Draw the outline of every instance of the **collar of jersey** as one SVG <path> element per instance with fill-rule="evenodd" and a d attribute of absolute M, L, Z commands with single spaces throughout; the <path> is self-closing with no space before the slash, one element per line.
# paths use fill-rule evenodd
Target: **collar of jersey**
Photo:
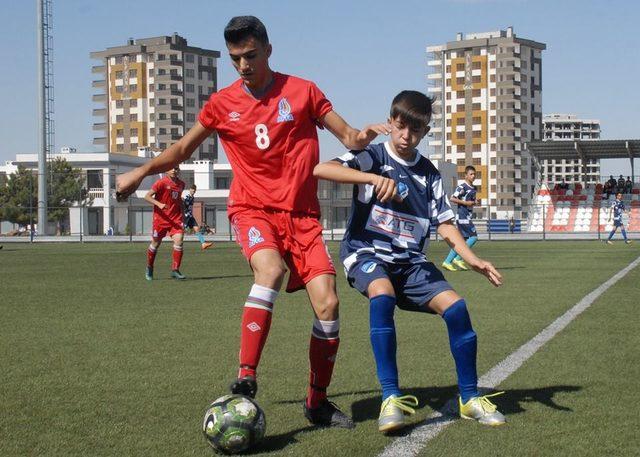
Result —
<path fill-rule="evenodd" d="M 417 150 L 416 153 L 415 158 L 413 161 L 409 162 L 399 157 L 392 149 L 388 141 L 383 143 L 385 144 L 384 145 L 385 149 L 390 156 L 396 161 L 401 164 L 407 166 L 412 166 L 416 164 L 419 160 L 420 159 L 420 155 Z"/>

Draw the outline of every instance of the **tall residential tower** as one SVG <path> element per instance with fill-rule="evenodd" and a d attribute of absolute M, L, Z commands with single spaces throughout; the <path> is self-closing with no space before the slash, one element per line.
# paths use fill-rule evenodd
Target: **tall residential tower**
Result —
<path fill-rule="evenodd" d="M 483 33 L 457 34 L 456 40 L 442 45 L 427 47 L 429 72 L 428 77 L 428 93 L 435 98 L 433 127 L 429 144 L 431 157 L 455 163 L 461 179 L 466 165 L 474 165 L 477 170 L 476 184 L 483 206 L 490 208 L 490 214 L 484 214 L 493 218 L 526 217 L 535 187 L 533 161 L 524 146 L 527 141 L 542 138 L 542 51 L 547 48 L 545 44 L 515 36 L 512 26 L 505 30 Z"/>
<path fill-rule="evenodd" d="M 93 73 L 99 75 L 99 79 L 92 82 L 92 86 L 104 92 L 93 96 L 93 101 L 102 105 L 92 111 L 95 116 L 101 118 L 100 122 L 94 123 L 94 130 L 101 133 L 93 141 L 94 145 L 101 145 L 109 152 L 136 155 L 138 147 L 148 147 L 163 150 L 178 140 L 195 124 L 199 111 L 211 93 L 217 91 L 217 59 L 221 54 L 217 51 L 188 46 L 187 40 L 177 34 L 140 39 L 129 39 L 126 45 L 91 53 L 92 58 L 101 60 L 101 64 L 93 67 Z M 193 158 L 215 161 L 218 156 L 216 135 L 209 137 L 201 146 Z"/>
<path fill-rule="evenodd" d="M 582 119 L 572 114 L 551 114 L 543 116 L 543 126 L 544 130 L 543 141 L 600 140 L 600 120 L 590 119 Z M 583 183 L 581 160 L 573 158 L 566 159 L 556 159 L 542 160 L 540 164 L 543 181 L 554 184 L 559 183 L 563 180 L 567 183 Z M 586 184 L 598 184 L 600 177 L 600 162 L 597 158 L 586 162 Z"/>

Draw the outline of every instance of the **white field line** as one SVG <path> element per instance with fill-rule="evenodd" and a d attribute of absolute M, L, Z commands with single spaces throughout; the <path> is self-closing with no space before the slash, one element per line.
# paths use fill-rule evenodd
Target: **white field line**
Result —
<path fill-rule="evenodd" d="M 479 379 L 479 388 L 495 388 L 509 376 L 515 372 L 520 366 L 556 335 L 593 304 L 601 295 L 626 275 L 633 269 L 640 264 L 640 256 L 632 262 L 579 301 L 579 302 L 526 343 L 491 369 Z M 380 453 L 378 457 L 394 457 L 415 456 L 425 447 L 427 443 L 458 418 L 457 413 L 457 398 L 449 401 L 441 410 L 434 413 L 427 418 L 423 424 L 415 428 L 407 435 L 395 440 Z"/>

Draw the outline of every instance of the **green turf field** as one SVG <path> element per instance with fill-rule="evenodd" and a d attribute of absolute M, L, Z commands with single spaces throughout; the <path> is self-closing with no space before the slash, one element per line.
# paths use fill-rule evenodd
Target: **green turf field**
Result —
<path fill-rule="evenodd" d="M 145 244 L 7 244 L 0 253 L 0 456 L 206 456 L 212 454 L 201 433 L 202 415 L 209 402 L 225 393 L 236 371 L 240 314 L 253 278 L 237 247 L 227 242 L 201 254 L 193 242 L 186 247 L 182 270 L 190 279 L 182 282 L 169 280 L 170 247 L 162 246 L 156 260 L 156 282 L 144 281 Z M 495 400 L 510 422 L 504 427 L 493 430 L 468 421 L 457 421 L 426 446 L 420 455 L 491 456 L 495 455 L 640 455 L 636 406 L 640 400 L 637 314 L 640 266 L 612 288 L 501 385 L 507 393 Z M 276 304 L 271 335 L 261 362 L 258 399 L 267 416 L 267 438 L 254 455 L 348 456 L 376 456 L 393 439 L 377 433 L 379 394 L 368 338 L 368 306 L 339 273 L 338 291 L 341 298 L 341 347 L 330 392 L 334 401 L 356 419 L 355 431 L 311 429 L 301 413 L 307 378 L 307 346 L 313 317 L 304 292 L 281 295 Z M 591 242 L 482 242 L 475 250 L 502 270 L 506 285 L 496 290 L 481 276 L 471 272 L 447 273 L 447 278 L 467 300 L 479 341 L 479 375 L 486 372 L 586 295 L 640 255 L 640 246 Z M 456 394 L 455 375 L 444 324 L 440 317 L 397 312 L 401 386 L 421 400 L 414 422 L 419 422 Z M 430 257 L 440 260 L 446 255 L 443 243 L 433 244 Z"/>

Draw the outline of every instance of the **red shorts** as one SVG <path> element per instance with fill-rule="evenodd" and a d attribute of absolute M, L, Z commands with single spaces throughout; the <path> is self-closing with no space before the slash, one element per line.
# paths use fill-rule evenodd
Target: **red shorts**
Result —
<path fill-rule="evenodd" d="M 322 227 L 318 219 L 310 216 L 301 216 L 293 215 L 289 212 L 252 209 L 243 209 L 233 213 L 231 221 L 236 237 L 237 243 L 241 246 L 243 254 L 249 262 L 255 251 L 263 249 L 274 249 L 278 251 L 290 270 L 289 280 L 286 289 L 288 293 L 304 288 L 306 284 L 314 278 L 322 274 L 336 274 L 335 269 L 322 235 Z"/>
<path fill-rule="evenodd" d="M 184 233 L 184 227 L 182 222 L 178 223 L 177 222 L 171 223 L 164 222 L 162 223 L 154 223 L 152 229 L 152 238 L 155 240 L 162 240 L 167 234 L 171 237 L 176 234 Z"/>

